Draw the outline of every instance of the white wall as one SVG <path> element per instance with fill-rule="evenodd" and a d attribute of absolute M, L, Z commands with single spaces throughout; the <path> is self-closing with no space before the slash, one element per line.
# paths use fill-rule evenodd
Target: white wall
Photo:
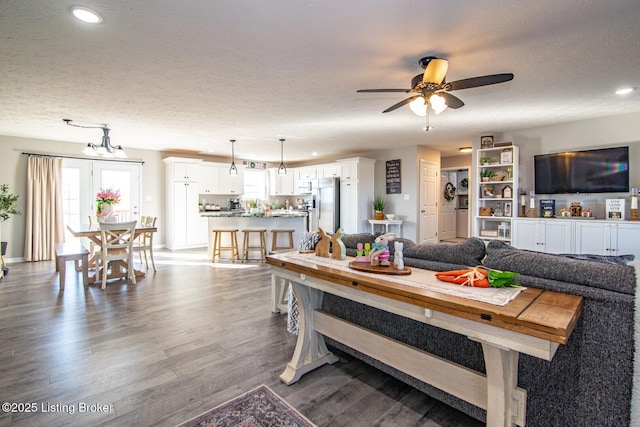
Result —
<path fill-rule="evenodd" d="M 566 151 L 583 150 L 622 146 L 629 146 L 630 153 L 630 187 L 640 187 L 640 113 L 623 115 L 572 122 L 511 132 L 505 132 L 502 141 L 511 141 L 520 148 L 520 178 L 519 187 L 534 190 L 534 155 Z M 602 194 L 570 195 L 550 195 L 543 198 L 556 199 L 556 212 L 563 207 L 568 207 L 571 202 L 580 202 L 582 206 L 590 208 L 596 217 L 603 217 L 605 212 L 604 206 L 606 198 L 617 198 L 628 197 L 628 193 L 606 193 Z"/>

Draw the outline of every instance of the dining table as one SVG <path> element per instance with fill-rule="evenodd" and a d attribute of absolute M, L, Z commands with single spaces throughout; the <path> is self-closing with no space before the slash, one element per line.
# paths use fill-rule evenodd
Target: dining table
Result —
<path fill-rule="evenodd" d="M 99 248 L 101 247 L 102 240 L 100 227 L 100 223 L 82 223 L 80 224 L 71 224 L 67 225 L 67 229 L 75 238 L 87 238 Z M 89 278 L 89 283 L 94 283 L 98 281 L 100 276 L 97 269 L 99 252 L 95 250 L 90 256 L 88 266 L 90 272 L 93 272 Z M 112 267 L 110 272 L 108 272 L 107 279 L 122 278 L 127 278 L 125 265 L 117 265 Z M 134 238 L 136 238 L 142 234 L 150 232 L 155 233 L 158 227 L 145 225 L 138 222 L 135 229 Z M 135 277 L 145 277 L 145 272 L 134 268 Z"/>

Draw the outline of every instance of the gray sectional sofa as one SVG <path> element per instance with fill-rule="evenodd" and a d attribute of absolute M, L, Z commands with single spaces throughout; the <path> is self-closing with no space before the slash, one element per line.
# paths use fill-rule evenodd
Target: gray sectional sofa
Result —
<path fill-rule="evenodd" d="M 497 241 L 487 244 L 477 238 L 470 238 L 456 244 L 416 244 L 403 238 L 405 266 L 442 271 L 483 264 L 490 268 L 520 272 L 519 281 L 522 285 L 584 296 L 584 311 L 566 346 L 561 345 L 551 363 L 525 354 L 520 356 L 518 385 L 527 390 L 527 426 L 630 426 L 634 369 L 634 309 L 636 290 L 636 268 L 625 264 L 625 257 L 601 257 L 590 259 L 519 250 Z M 323 310 L 357 324 L 478 371 L 485 372 L 481 345 L 458 334 L 440 329 L 332 295 L 324 295 Z M 337 342 L 327 339 L 329 345 L 355 356 L 430 395 L 482 421 L 486 415 L 484 411 Z M 358 243 L 373 242 L 375 235 L 363 233 L 343 237 L 348 255 L 354 255 Z"/>

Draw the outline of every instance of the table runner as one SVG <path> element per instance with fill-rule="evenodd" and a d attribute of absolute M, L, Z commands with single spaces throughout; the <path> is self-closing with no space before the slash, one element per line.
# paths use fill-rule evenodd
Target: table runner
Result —
<path fill-rule="evenodd" d="M 348 265 L 354 258 L 349 258 L 345 261 L 328 258 L 318 257 L 313 254 L 305 254 L 294 252 L 289 252 L 282 255 L 283 257 L 306 263 L 325 266 L 340 270 L 358 274 L 368 277 L 393 280 L 393 282 L 412 287 L 431 291 L 462 298 L 488 303 L 494 305 L 503 306 L 507 304 L 516 297 L 521 292 L 526 289 L 525 287 L 503 288 L 477 288 L 457 285 L 440 281 L 435 276 L 436 271 L 419 269 L 420 274 L 415 274 L 417 269 L 412 268 L 412 274 L 400 276 L 390 276 L 353 270 Z"/>

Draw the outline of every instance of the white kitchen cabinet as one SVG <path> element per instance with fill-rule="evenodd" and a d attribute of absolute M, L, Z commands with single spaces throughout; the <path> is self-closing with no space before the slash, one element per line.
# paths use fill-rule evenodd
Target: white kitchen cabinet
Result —
<path fill-rule="evenodd" d="M 636 222 L 619 221 L 615 222 L 611 221 L 593 221 L 586 220 L 582 221 L 577 221 L 575 227 L 575 239 L 576 253 L 585 254 L 612 255 L 624 255 L 631 254 L 635 255 L 636 259 L 640 259 L 640 223 Z"/>
<path fill-rule="evenodd" d="M 229 164 L 208 162 L 200 164 L 199 175 L 199 184 L 200 194 L 221 195 L 240 195 L 244 193 L 244 168 L 238 168 L 238 175 L 229 175 Z"/>
<path fill-rule="evenodd" d="M 292 171 L 296 182 L 303 181 L 308 181 L 313 180 L 319 177 L 318 175 L 316 166 L 310 166 L 308 167 L 304 167 L 296 168 Z"/>
<path fill-rule="evenodd" d="M 353 168 L 353 172 L 348 180 L 341 177 L 340 184 L 340 226 L 346 234 L 350 234 L 369 231 L 368 219 L 372 218 L 372 205 L 374 197 L 374 169 L 375 159 L 361 158 L 347 159 L 347 161 Z"/>
<path fill-rule="evenodd" d="M 238 168 L 238 175 L 229 175 L 229 165 L 223 165 L 219 167 L 219 177 L 218 194 L 223 195 L 242 195 L 244 192 L 244 168 Z"/>
<path fill-rule="evenodd" d="M 172 175 L 174 181 L 189 182 L 199 182 L 199 175 L 200 161 L 196 159 L 183 159 L 181 160 L 172 160 Z"/>
<path fill-rule="evenodd" d="M 200 185 L 197 180 L 201 161 L 197 159 L 163 158 L 166 170 L 165 174 L 166 202 L 166 234 L 167 248 L 172 250 L 207 246 L 207 234 L 202 232 L 202 224 L 199 212 L 198 202 L 200 189 Z"/>
<path fill-rule="evenodd" d="M 341 168 L 340 164 L 336 163 L 331 163 L 327 164 L 319 165 L 318 167 L 322 172 L 321 178 L 332 178 L 341 177 Z"/>
<path fill-rule="evenodd" d="M 549 253 L 573 253 L 573 233 L 574 221 L 567 220 L 553 219 L 546 220 L 542 219 L 535 219 L 519 218 L 512 221 L 512 245 L 520 249 L 524 249 Z"/>
<path fill-rule="evenodd" d="M 295 174 L 289 169 L 285 175 L 280 175 L 277 173 L 277 169 L 273 168 L 274 169 L 269 169 L 270 185 L 269 187 L 270 191 L 270 195 L 275 196 L 291 196 L 297 194 L 297 183 L 295 180 Z"/>
<path fill-rule="evenodd" d="M 219 179 L 220 169 L 218 166 L 207 164 L 201 164 L 199 172 L 199 194 L 219 194 Z"/>

